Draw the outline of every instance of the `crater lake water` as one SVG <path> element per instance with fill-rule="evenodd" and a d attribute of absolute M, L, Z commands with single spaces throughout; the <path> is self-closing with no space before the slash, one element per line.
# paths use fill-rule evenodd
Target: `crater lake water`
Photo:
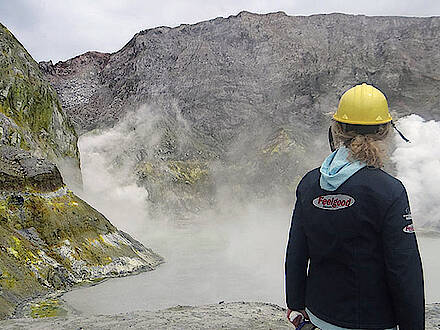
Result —
<path fill-rule="evenodd" d="M 153 271 L 123 278 L 110 279 L 98 285 L 74 290 L 65 294 L 64 298 L 70 306 L 82 313 L 91 314 L 110 314 L 142 310 L 156 310 L 178 305 L 195 305 L 217 303 L 221 301 L 256 301 L 269 302 L 284 306 L 284 275 L 283 264 L 290 216 L 269 211 L 261 215 L 260 221 L 251 224 L 248 217 L 231 219 L 220 226 L 207 223 L 194 223 L 170 226 L 165 233 L 157 233 L 144 243 L 150 245 L 165 258 L 166 262 Z M 426 303 L 440 302 L 440 265 L 437 251 L 440 251 L 440 237 L 419 235 L 418 240 L 423 262 L 425 278 Z"/>
<path fill-rule="evenodd" d="M 81 156 L 84 190 L 77 193 L 102 213 L 115 225 L 157 252 L 166 259 L 156 270 L 129 277 L 111 279 L 94 286 L 74 289 L 63 296 L 67 303 L 79 312 L 94 314 L 110 314 L 141 310 L 156 310 L 178 305 L 195 305 L 235 301 L 254 301 L 271 302 L 284 307 L 284 257 L 293 203 L 290 207 L 274 201 L 261 201 L 234 209 L 225 202 L 224 208 L 192 220 L 178 221 L 166 220 L 165 216 L 153 220 L 148 215 L 145 201 L 149 194 L 144 188 L 138 187 L 123 168 L 119 168 L 117 173 L 111 171 L 107 160 L 114 154 L 114 146 L 125 134 L 111 130 L 101 134 L 80 136 L 79 145 Z M 439 230 L 440 201 L 439 166 L 440 152 L 437 143 L 440 132 L 440 122 L 426 121 L 413 114 L 398 121 L 399 126 L 412 142 L 406 144 L 396 133 L 395 142 L 397 147 L 392 156 L 398 175 L 408 190 L 416 227 L 426 230 Z M 437 258 L 440 247 L 440 235 L 421 231 L 417 234 L 424 270 L 426 303 L 440 302 L 440 263 Z"/>

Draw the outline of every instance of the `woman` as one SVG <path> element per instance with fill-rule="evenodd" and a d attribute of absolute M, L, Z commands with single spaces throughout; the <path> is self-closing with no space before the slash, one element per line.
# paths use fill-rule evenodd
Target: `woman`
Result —
<path fill-rule="evenodd" d="M 424 288 L 422 267 L 405 188 L 401 182 L 381 169 L 385 159 L 384 144 L 392 124 L 385 96 L 373 86 L 362 84 L 349 89 L 341 98 L 329 134 L 329 140 L 333 153 L 326 158 L 321 167 L 308 172 L 298 185 L 286 256 L 286 296 L 289 318 L 297 327 L 302 317 L 291 318 L 295 311 L 321 329 L 395 329 L 398 324 L 400 330 L 424 330 Z"/>

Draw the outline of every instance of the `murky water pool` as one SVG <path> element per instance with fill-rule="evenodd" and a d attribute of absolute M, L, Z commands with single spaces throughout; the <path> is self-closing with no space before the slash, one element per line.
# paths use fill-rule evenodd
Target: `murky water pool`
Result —
<path fill-rule="evenodd" d="M 165 257 L 167 262 L 154 271 L 124 278 L 111 279 L 96 286 L 74 290 L 64 295 L 65 300 L 73 307 L 82 313 L 103 314 L 118 313 L 139 310 L 155 310 L 177 305 L 195 305 L 213 303 L 221 301 L 258 301 L 271 302 L 284 306 L 284 257 L 290 221 L 291 208 L 268 202 L 261 202 L 238 211 L 228 210 L 222 214 L 212 214 L 198 221 L 168 223 L 162 219 L 152 220 L 148 218 L 144 203 L 149 193 L 129 180 L 131 174 L 120 169 L 118 173 L 109 172 L 108 159 L 113 159 L 121 150 L 120 142 L 129 133 L 115 129 L 98 135 L 82 136 L 79 142 L 81 153 L 84 194 L 79 194 L 106 216 L 117 227 L 130 233 L 136 238 Z M 412 143 L 407 145 L 396 136 L 397 148 L 393 155 L 399 174 L 408 188 L 414 215 L 418 214 L 416 224 L 434 224 L 439 222 L 438 184 L 434 183 L 432 174 L 438 171 L 438 151 L 437 140 L 439 125 L 435 122 L 425 122 L 416 117 L 412 117 L 401 123 Z M 424 267 L 426 299 L 427 303 L 440 302 L 440 263 L 438 257 L 440 249 L 440 236 L 419 235 L 418 239 Z"/>
<path fill-rule="evenodd" d="M 64 295 L 64 299 L 74 308 L 83 313 L 90 314 L 109 314 L 141 310 L 156 310 L 178 305 L 196 305 L 214 303 L 222 301 L 257 301 L 272 302 L 284 307 L 284 285 L 283 262 L 289 224 L 289 210 L 282 210 L 248 215 L 227 220 L 219 218 L 217 223 L 201 222 L 197 223 L 169 225 L 161 230 L 151 231 L 149 239 L 145 243 L 152 247 L 165 257 L 166 263 L 160 266 L 157 270 L 129 277 L 112 279 L 93 287 L 77 289 Z M 440 237 L 419 235 L 419 244 L 424 266 L 427 303 L 440 302 L 440 262 L 438 262 L 438 251 L 440 251 Z"/>

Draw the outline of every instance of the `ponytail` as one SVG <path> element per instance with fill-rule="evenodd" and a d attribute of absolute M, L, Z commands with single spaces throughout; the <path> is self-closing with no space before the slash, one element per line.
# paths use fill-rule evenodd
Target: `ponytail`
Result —
<path fill-rule="evenodd" d="M 340 122 L 334 121 L 331 128 L 332 130 L 334 141 L 336 147 L 344 146 L 349 149 L 350 158 L 368 164 L 366 165 L 379 168 L 382 167 L 387 156 L 385 139 L 386 139 L 390 131 L 390 124 L 381 125 L 375 133 L 369 134 L 360 134 L 352 130 L 348 131 L 344 130 Z"/>

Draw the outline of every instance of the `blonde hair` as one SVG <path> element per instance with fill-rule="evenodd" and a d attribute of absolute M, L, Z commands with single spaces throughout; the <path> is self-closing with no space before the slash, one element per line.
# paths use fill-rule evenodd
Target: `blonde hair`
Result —
<path fill-rule="evenodd" d="M 388 155 L 386 146 L 387 148 L 386 138 L 388 137 L 390 130 L 390 125 L 389 123 L 379 126 L 377 133 L 367 134 L 361 134 L 353 130 L 345 130 L 342 124 L 334 120 L 331 127 L 333 135 L 334 145 L 336 148 L 343 146 L 347 147 L 350 151 L 349 156 L 352 160 L 357 160 L 365 163 L 369 166 L 379 168 L 383 166 L 384 162 Z"/>

